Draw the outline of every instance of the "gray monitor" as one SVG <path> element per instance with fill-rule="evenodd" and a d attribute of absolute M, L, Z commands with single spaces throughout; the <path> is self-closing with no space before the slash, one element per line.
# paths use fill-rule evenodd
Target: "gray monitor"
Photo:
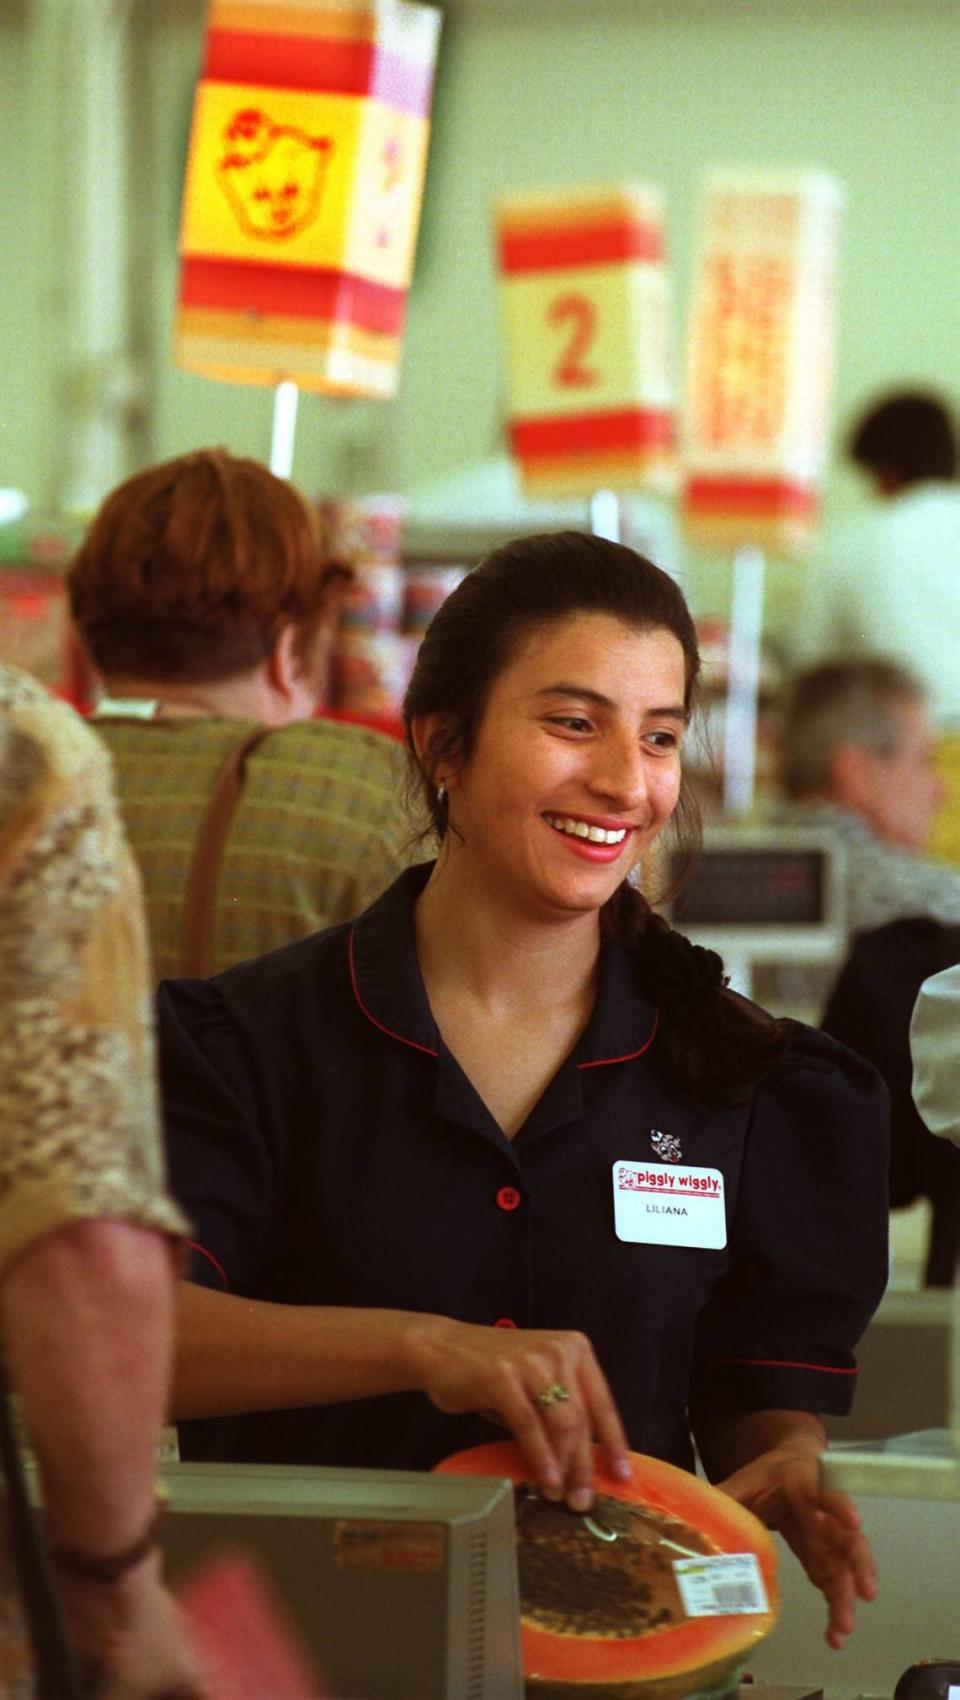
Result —
<path fill-rule="evenodd" d="M 336 1700 L 522 1700 L 523 1691 L 512 1483 L 500 1480 L 398 1471 L 192 1463 L 168 1465 L 162 1473 L 169 1504 L 162 1538 L 171 1582 L 184 1581 L 203 1559 L 238 1547 L 254 1555 L 282 1600 Z"/>
<path fill-rule="evenodd" d="M 835 836 L 816 830 L 725 825 L 709 827 L 691 871 L 670 908 L 670 921 L 695 943 L 716 951 L 723 957 L 734 988 L 750 996 L 754 965 L 838 964 L 845 958 L 847 943 L 844 846 Z"/>

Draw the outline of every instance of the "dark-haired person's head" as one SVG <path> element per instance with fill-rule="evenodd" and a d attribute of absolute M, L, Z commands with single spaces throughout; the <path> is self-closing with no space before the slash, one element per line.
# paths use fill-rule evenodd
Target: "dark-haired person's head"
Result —
<path fill-rule="evenodd" d="M 660 1009 L 657 1065 L 697 1104 L 726 1103 L 762 1072 L 789 1043 L 786 1029 L 723 991 L 722 963 L 672 930 L 628 878 L 664 826 L 674 833 L 679 853 L 665 883 L 676 890 L 699 842 L 699 815 L 683 779 L 679 744 L 695 705 L 700 659 L 693 621 L 677 582 L 631 548 L 592 535 L 559 531 L 520 538 L 494 551 L 448 596 L 428 628 L 404 703 L 408 739 L 423 812 L 445 855 L 469 855 L 504 888 L 541 895 L 575 915 L 597 902 L 605 932 L 631 947 L 638 988 Z M 534 818 L 565 836 L 591 840 L 567 861 L 553 857 Z M 558 739 L 562 755 L 549 753 Z"/>
<path fill-rule="evenodd" d="M 438 839 L 442 839 L 448 824 L 448 799 L 437 795 L 436 774 L 443 765 L 457 767 L 470 762 L 494 683 L 533 636 L 589 616 L 603 615 L 638 633 L 672 633 L 683 655 L 683 711 L 688 717 L 693 707 L 700 662 L 695 628 L 681 590 L 670 576 L 628 547 L 593 535 L 566 531 L 523 536 L 495 550 L 463 580 L 438 610 L 424 638 L 404 704 L 404 715 L 422 807 Z M 697 812 L 685 786 L 673 821 L 681 843 L 687 847 L 696 842 Z M 432 729 L 428 744 L 417 752 L 416 724 L 429 721 Z"/>
<path fill-rule="evenodd" d="M 956 479 L 958 454 L 956 423 L 946 403 L 934 394 L 920 391 L 906 391 L 893 394 L 867 411 L 857 423 L 849 439 L 850 457 L 869 474 L 882 493 L 891 494 L 908 485 L 929 479 L 948 480 Z"/>
<path fill-rule="evenodd" d="M 328 555 L 318 515 L 294 487 L 254 460 L 235 457 L 222 448 L 190 452 L 135 474 L 104 500 L 71 564 L 67 580 L 71 612 L 92 659 L 111 689 L 115 681 L 149 682 L 158 686 L 220 685 L 281 661 L 302 689 L 294 692 L 290 718 L 313 712 L 338 585 L 347 575 Z"/>
<path fill-rule="evenodd" d="M 828 659 L 804 669 L 790 681 L 784 707 L 781 748 L 781 780 L 788 795 L 798 801 L 830 801 L 861 816 L 879 839 L 919 852 L 927 845 L 934 815 L 943 801 L 943 787 L 935 765 L 935 740 L 921 685 L 907 668 L 881 657 Z"/>

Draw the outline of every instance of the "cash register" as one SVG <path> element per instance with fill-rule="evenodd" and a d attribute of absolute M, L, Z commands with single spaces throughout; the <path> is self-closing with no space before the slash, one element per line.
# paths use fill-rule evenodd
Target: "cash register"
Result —
<path fill-rule="evenodd" d="M 195 1572 L 234 1552 L 251 1556 L 281 1602 L 305 1650 L 337 1700 L 523 1700 L 513 1489 L 507 1481 L 402 1471 L 266 1465 L 170 1463 L 161 1474 L 166 1507 L 161 1536 L 168 1578 L 175 1588 L 187 1585 Z"/>
<path fill-rule="evenodd" d="M 837 964 L 843 960 L 847 943 L 844 846 L 836 837 L 813 829 L 717 825 L 707 829 L 697 858 L 669 912 L 673 924 L 694 942 L 721 953 L 733 988 L 750 997 L 755 966 L 768 963 L 800 965 Z"/>

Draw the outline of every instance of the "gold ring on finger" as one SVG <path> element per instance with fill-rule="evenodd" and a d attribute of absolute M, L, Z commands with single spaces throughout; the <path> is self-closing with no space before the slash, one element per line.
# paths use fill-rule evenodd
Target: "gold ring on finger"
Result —
<path fill-rule="evenodd" d="M 560 1382 L 554 1382 L 546 1387 L 536 1395 L 537 1402 L 543 1406 L 547 1407 L 570 1400 L 570 1393 Z"/>

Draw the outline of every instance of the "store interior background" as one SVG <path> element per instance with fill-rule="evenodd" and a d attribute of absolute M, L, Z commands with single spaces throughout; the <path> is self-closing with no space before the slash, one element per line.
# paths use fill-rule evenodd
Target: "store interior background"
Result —
<path fill-rule="evenodd" d="M 906 383 L 933 386 L 960 405 L 960 3 L 943 0 L 447 0 L 441 41 L 431 149 L 399 394 L 391 403 L 301 397 L 292 477 L 311 496 L 396 492 L 452 523 L 483 520 L 483 491 L 501 491 L 504 450 L 501 361 L 489 206 L 500 190 L 629 177 L 660 185 L 665 195 L 674 284 L 678 382 L 700 175 L 712 164 L 825 167 L 844 187 L 833 435 L 825 485 L 825 521 L 868 498 L 838 452 L 850 416 L 882 390 Z M 51 517 L 88 512 L 113 483 L 142 464 L 209 443 L 266 459 L 274 401 L 270 390 L 226 386 L 175 370 L 169 358 L 181 192 L 206 0 L 0 0 L 0 485 L 24 491 L 33 510 Z M 878 1402 L 870 1417 L 889 1433 L 941 1420 L 946 1393 L 946 1294 L 902 1293 L 879 1332 Z M 731 562 L 683 550 L 680 575 L 698 617 L 729 613 Z M 764 635 L 786 643 L 802 583 L 804 562 L 769 562 Z M 924 1227 L 900 1239 L 899 1285 L 914 1285 Z"/>
<path fill-rule="evenodd" d="M 673 272 L 677 390 L 702 172 L 714 164 L 826 168 L 845 191 L 838 301 L 836 383 L 824 502 L 825 523 L 869 497 L 842 457 L 841 442 L 852 413 L 888 386 L 926 383 L 960 401 L 960 4 L 952 0 L 562 0 L 446 0 L 429 162 L 398 398 L 385 402 L 301 396 L 292 476 L 310 496 L 398 492 L 412 513 L 449 526 L 451 558 L 457 558 L 457 528 L 495 518 L 508 484 L 491 203 L 502 189 L 634 178 L 663 188 Z M 24 491 L 35 514 L 80 520 L 121 477 L 147 463 L 207 443 L 265 459 L 269 452 L 274 392 L 214 382 L 176 369 L 169 354 L 177 281 L 177 237 L 193 97 L 203 40 L 206 0 L 5 0 L 0 10 L 0 196 L 5 262 L 0 271 L 0 485 Z M 680 544 L 675 562 L 696 615 L 724 619 L 729 612 L 732 564 Z M 805 573 L 803 560 L 767 563 L 764 640 L 785 650 Z"/>
<path fill-rule="evenodd" d="M 834 435 L 866 398 L 906 380 L 960 393 L 960 9 L 950 0 L 457 0 L 444 6 L 430 158 L 399 395 L 392 403 L 301 398 L 293 476 L 311 494 L 399 490 L 415 505 L 449 482 L 452 520 L 464 492 L 485 487 L 479 469 L 503 454 L 501 363 L 490 223 L 490 201 L 502 189 L 614 178 L 650 180 L 665 191 L 676 306 L 677 361 L 691 269 L 698 183 L 704 168 L 717 163 L 824 167 L 844 186 Z M 109 483 L 138 465 L 206 443 L 265 458 L 270 446 L 272 392 L 223 385 L 173 369 L 169 357 L 181 188 L 205 14 L 204 0 L 5 0 L 0 10 L 0 201 L 5 257 L 0 282 L 0 484 L 21 488 L 44 511 L 95 504 Z M 730 563 L 684 552 L 683 580 L 698 615 L 727 612 Z M 772 638 L 789 631 L 804 564 L 773 562 L 767 579 L 766 626 Z M 827 478 L 826 517 L 865 497 L 834 453 Z"/>
<path fill-rule="evenodd" d="M 441 38 L 429 163 L 398 397 L 390 403 L 301 396 L 292 476 L 310 496 L 397 492 L 441 534 L 448 519 L 453 559 L 458 528 L 501 515 L 509 486 L 490 204 L 502 189 L 630 178 L 659 184 L 665 196 L 673 282 L 678 390 L 701 176 L 712 164 L 824 167 L 844 186 L 833 434 L 825 481 L 824 522 L 868 497 L 840 451 L 846 424 L 866 400 L 899 383 L 930 384 L 960 402 L 960 4 L 951 0 L 573 0 L 446 0 Z M 265 459 L 270 449 L 273 391 L 221 384 L 175 369 L 169 354 L 177 281 L 177 238 L 192 105 L 207 13 L 202 0 L 6 0 L 0 8 L 0 198 L 5 262 L 0 271 L 0 485 L 24 491 L 35 514 L 80 520 L 115 482 L 141 465 L 207 443 Z M 682 544 L 675 562 L 696 615 L 724 619 L 730 611 L 731 563 Z M 766 574 L 764 641 L 785 650 L 803 582 L 804 561 L 770 560 Z M 921 1213 L 915 1232 L 900 1225 L 900 1272 L 911 1286 L 925 1231 Z"/>

